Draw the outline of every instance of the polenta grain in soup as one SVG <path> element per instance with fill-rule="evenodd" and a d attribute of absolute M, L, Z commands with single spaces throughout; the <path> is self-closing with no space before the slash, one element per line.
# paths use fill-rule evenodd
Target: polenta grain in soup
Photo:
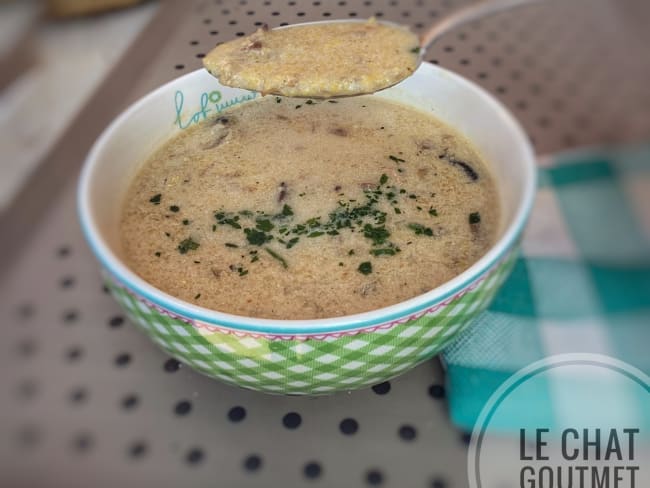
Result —
<path fill-rule="evenodd" d="M 219 79 L 222 84 L 261 92 L 289 96 L 312 97 L 327 97 L 371 93 L 395 84 L 413 73 L 418 63 L 419 43 L 418 38 L 406 28 L 386 25 L 371 20 L 366 22 L 347 22 L 316 24 L 273 30 L 261 28 L 252 35 L 219 45 L 204 58 L 203 63 L 207 70 Z"/>
<path fill-rule="evenodd" d="M 428 114 L 372 95 L 334 100 L 311 100 L 267 97 L 244 104 L 189 129 L 165 144 L 142 166 L 128 190 L 122 212 L 121 234 L 123 258 L 138 275 L 164 292 L 203 307 L 244 316 L 283 319 L 304 319 L 332 317 L 367 311 L 394 304 L 430 290 L 459 274 L 482 256 L 493 243 L 499 220 L 498 201 L 492 178 L 479 154 L 465 138 Z"/>

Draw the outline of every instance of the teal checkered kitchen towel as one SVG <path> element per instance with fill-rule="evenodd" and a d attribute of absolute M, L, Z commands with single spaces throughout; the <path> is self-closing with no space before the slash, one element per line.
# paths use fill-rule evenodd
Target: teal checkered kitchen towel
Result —
<path fill-rule="evenodd" d="M 650 373 L 650 145 L 623 148 L 579 151 L 540 160 L 540 185 L 531 218 L 523 239 L 522 252 L 510 277 L 489 309 L 444 352 L 450 414 L 453 423 L 468 431 L 472 429 L 481 409 L 498 386 L 519 369 L 545 357 L 563 353 L 600 353 L 624 361 L 646 373 Z M 544 418 L 551 414 L 553 398 L 541 390 L 538 397 L 521 406 L 521 415 Z M 513 425 L 522 420 L 512 417 Z"/>

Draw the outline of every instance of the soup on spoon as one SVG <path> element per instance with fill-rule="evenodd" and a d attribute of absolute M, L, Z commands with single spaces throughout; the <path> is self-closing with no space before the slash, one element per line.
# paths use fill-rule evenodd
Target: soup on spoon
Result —
<path fill-rule="evenodd" d="M 366 21 L 327 21 L 271 30 L 266 27 L 260 28 L 253 34 L 217 46 L 203 59 L 204 67 L 224 85 L 283 96 L 317 98 L 349 96 L 375 92 L 396 84 L 413 73 L 419 64 L 420 43 L 417 36 L 405 27 L 392 24 L 380 23 L 373 18 Z"/>

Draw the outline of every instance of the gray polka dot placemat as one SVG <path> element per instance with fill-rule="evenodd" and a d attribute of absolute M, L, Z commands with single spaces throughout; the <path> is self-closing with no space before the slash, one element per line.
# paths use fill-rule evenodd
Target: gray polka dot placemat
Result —
<path fill-rule="evenodd" d="M 3 256 L 0 295 L 0 487 L 218 486 L 457 487 L 466 487 L 466 435 L 449 424 L 446 413 L 444 381 L 440 364 L 433 360 L 396 379 L 365 390 L 316 398 L 269 396 L 230 387 L 196 374 L 168 357 L 129 324 L 103 288 L 97 267 L 81 236 L 74 211 L 75 172 L 82 162 L 76 153 L 59 151 L 51 164 L 73 153 L 64 184 L 47 199 L 32 195 L 39 217 L 20 223 L 27 231 L 20 235 L 5 225 L 2 239 L 20 237 L 11 256 Z M 540 152 L 552 152 L 577 145 L 637 141 L 650 136 L 650 93 L 646 87 L 650 64 L 645 48 L 650 36 L 645 26 L 650 8 L 644 1 L 576 0 L 536 4 L 471 24 L 445 35 L 427 54 L 428 59 L 472 79 L 501 99 L 522 122 Z M 120 107 L 173 77 L 200 67 L 201 57 L 215 44 L 250 32 L 263 23 L 275 25 L 330 18 L 371 17 L 408 23 L 418 31 L 466 2 L 446 0 L 413 1 L 309 1 L 198 0 L 161 8 L 176 8 L 176 16 L 159 39 L 133 59 L 141 63 L 136 76 L 123 65 L 112 76 L 130 77 L 128 89 L 120 85 Z M 20 221 L 20 208 L 14 208 L 14 225 Z"/>

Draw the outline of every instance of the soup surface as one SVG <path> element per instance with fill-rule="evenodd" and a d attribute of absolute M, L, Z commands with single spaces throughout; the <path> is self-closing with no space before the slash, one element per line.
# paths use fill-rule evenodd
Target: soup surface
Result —
<path fill-rule="evenodd" d="M 127 192 L 121 218 L 122 251 L 127 264 L 146 281 L 169 294 L 204 307 L 235 314 L 263 318 L 302 319 L 332 317 L 361 312 L 393 304 L 426 292 L 459 274 L 482 256 L 495 240 L 499 218 L 498 200 L 491 176 L 478 153 L 464 137 L 426 113 L 374 96 L 331 100 L 312 100 L 266 97 L 239 106 L 184 131 L 159 149 L 139 170 Z"/>
<path fill-rule="evenodd" d="M 287 96 L 323 97 L 371 93 L 394 84 L 411 75 L 417 66 L 419 49 L 419 39 L 405 27 L 389 26 L 371 20 L 367 22 L 350 22 L 308 25 L 274 30 L 260 29 L 252 35 L 219 45 L 203 59 L 204 66 L 225 85 Z"/>

